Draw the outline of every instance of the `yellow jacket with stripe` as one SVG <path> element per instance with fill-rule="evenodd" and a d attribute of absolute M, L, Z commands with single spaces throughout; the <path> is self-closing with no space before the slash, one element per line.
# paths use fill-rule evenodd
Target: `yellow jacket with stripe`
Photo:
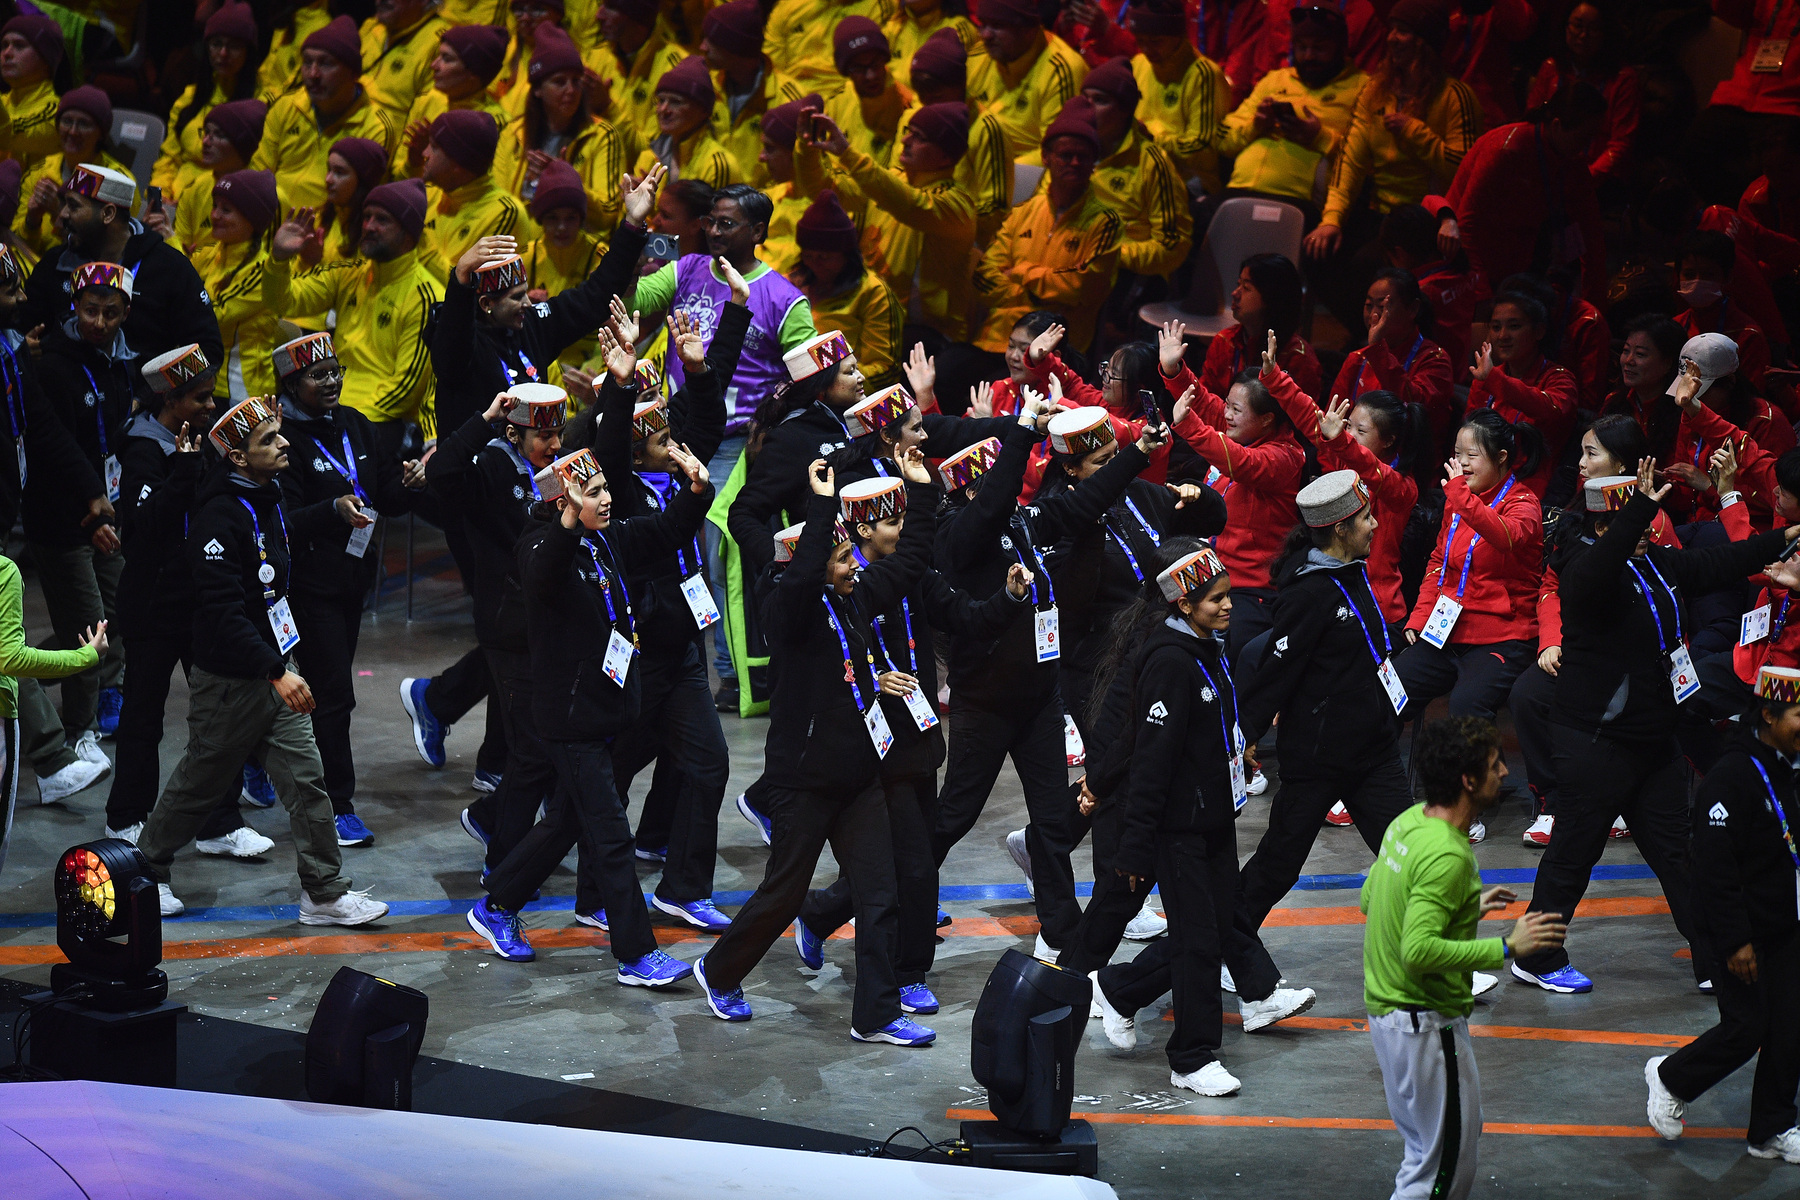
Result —
<path fill-rule="evenodd" d="M 1290 67 L 1265 74 L 1243 103 L 1224 120 L 1223 134 L 1218 147 L 1221 154 L 1236 156 L 1229 187 L 1311 201 L 1319 163 L 1339 151 L 1349 132 L 1358 98 L 1368 78 L 1354 63 L 1348 63 L 1342 72 L 1320 88 L 1308 88 Z M 1270 132 L 1259 134 L 1256 129 L 1256 114 L 1264 102 L 1288 102 L 1300 116 L 1319 119 L 1321 128 L 1312 145 L 1302 145 Z"/>
<path fill-rule="evenodd" d="M 269 109 L 262 138 L 250 164 L 253 169 L 273 171 L 285 202 L 294 206 L 319 208 L 325 201 L 325 178 L 329 147 L 343 137 L 363 137 L 380 143 L 391 157 L 398 140 L 397 119 L 373 102 L 364 91 L 330 126 L 321 130 L 310 97 L 302 90 L 284 95 Z"/>
<path fill-rule="evenodd" d="M 710 123 L 704 123 L 680 143 L 671 143 L 669 139 L 659 135 L 640 153 L 632 169 L 632 175 L 641 177 L 655 163 L 660 162 L 669 170 L 669 181 L 696 177 L 716 189 L 740 179 L 739 167 L 713 134 Z"/>
<path fill-rule="evenodd" d="M 266 245 L 259 241 L 227 246 L 208 240 L 191 252 L 192 263 L 204 283 L 218 321 L 226 358 L 219 371 L 233 401 L 277 393 L 278 383 L 271 354 L 279 338 L 278 319 L 264 301 L 262 279 L 268 260 Z"/>
<path fill-rule="evenodd" d="M 905 312 L 902 304 L 893 291 L 873 270 L 865 270 L 855 288 L 836 296 L 811 296 L 812 323 L 819 333 L 842 331 L 855 350 L 859 367 L 868 381 L 867 390 L 872 391 L 898 381 Z"/>
<path fill-rule="evenodd" d="M 975 201 L 948 171 L 913 183 L 899 168 L 886 168 L 852 146 L 839 161 L 839 169 L 830 181 L 839 188 L 847 208 L 853 204 L 864 211 L 862 245 L 865 263 L 888 284 L 908 314 L 945 334 L 952 341 L 966 341 L 968 312 L 973 300 L 972 271 L 976 229 Z M 815 195 L 827 182 L 818 148 L 798 142 L 795 153 L 798 190 Z"/>
<path fill-rule="evenodd" d="M 360 28 L 363 68 L 362 83 L 368 94 L 398 123 L 403 123 L 415 99 L 433 88 L 432 65 L 443 33 L 451 24 L 434 10 L 406 29 L 392 36 L 380 21 L 371 16 Z"/>
<path fill-rule="evenodd" d="M 680 63 L 687 55 L 681 47 L 653 33 L 627 64 L 612 44 L 604 41 L 583 56 L 584 65 L 607 83 L 609 97 L 607 110 L 600 114 L 618 130 L 625 143 L 626 161 L 634 162 L 656 133 L 654 86 L 664 73 Z"/>
<path fill-rule="evenodd" d="M 1367 84 L 1359 97 L 1350 130 L 1335 167 L 1321 223 L 1342 226 L 1347 214 L 1359 201 L 1365 182 L 1372 181 L 1374 211 L 1385 213 L 1447 189 L 1460 163 L 1482 129 L 1482 106 L 1471 89 L 1459 80 L 1447 78 L 1425 108 L 1424 117 L 1412 114 L 1400 134 L 1390 133 L 1383 118 L 1404 108 L 1378 83 Z"/>
<path fill-rule="evenodd" d="M 212 109 L 232 99 L 217 81 L 209 81 L 210 95 L 186 124 L 178 130 L 174 127 L 175 120 L 195 98 L 196 86 L 191 85 L 183 91 L 171 109 L 168 118 L 169 125 L 152 172 L 151 185 L 161 188 L 166 199 L 178 202 L 185 187 L 197 179 L 210 176 L 210 171 L 201 164 L 202 140 L 205 122 Z M 258 91 L 257 95 L 265 104 L 272 103 L 276 96 Z"/>
<path fill-rule="evenodd" d="M 735 116 L 732 112 L 724 72 L 711 72 L 716 97 L 712 123 L 713 135 L 731 157 L 740 175 L 739 181 L 760 189 L 766 189 L 770 181 L 767 169 L 760 160 L 762 148 L 762 118 L 770 108 L 801 98 L 802 92 L 777 72 L 765 56 L 762 78 L 753 95 L 742 104 Z"/>
<path fill-rule="evenodd" d="M 306 38 L 333 20 L 328 0 L 309 0 L 295 11 L 292 31 L 281 29 L 274 32 L 269 50 L 258 69 L 257 88 L 259 96 L 279 96 L 298 88 L 301 48 Z"/>
<path fill-rule="evenodd" d="M 825 101 L 824 111 L 838 126 L 854 149 L 871 158 L 883 168 L 890 165 L 899 144 L 902 118 L 918 106 L 917 98 L 910 89 L 890 80 L 890 86 L 878 97 L 865 99 L 858 95 L 853 87 L 846 86 Z"/>
<path fill-rule="evenodd" d="M 618 131 L 607 121 L 594 117 L 588 127 L 563 147 L 558 156 L 571 165 L 581 179 L 588 200 L 585 228 L 605 240 L 616 226 L 623 210 L 620 178 L 630 161 Z M 524 199 L 527 158 L 525 118 L 519 117 L 502 128 L 491 173 L 498 187 L 513 196 Z"/>
<path fill-rule="evenodd" d="M 19 160 L 26 172 L 30 172 L 49 155 L 60 150 L 60 140 L 56 130 L 56 118 L 60 100 L 50 83 L 45 81 L 18 92 L 10 90 L 0 94 L 0 108 L 10 124 L 10 132 L 8 156 Z M 21 192 L 21 205 L 27 194 Z"/>
<path fill-rule="evenodd" d="M 1230 109 L 1230 87 L 1222 70 L 1212 59 L 1197 55 L 1178 79 L 1166 82 L 1159 79 L 1151 62 L 1141 53 L 1132 58 L 1132 69 L 1141 97 L 1136 116 L 1160 146 L 1167 151 L 1183 179 L 1199 179 L 1209 193 L 1218 194 L 1222 185 L 1217 145 L 1222 121 Z"/>
<path fill-rule="evenodd" d="M 910 5 L 902 4 L 883 27 L 891 49 L 890 70 L 895 80 L 911 88 L 910 66 L 913 56 L 924 42 L 940 29 L 948 27 L 956 32 L 970 61 L 986 56 L 986 49 L 976 26 L 967 16 L 946 14 L 940 7 L 923 14 L 915 12 Z"/>
<path fill-rule="evenodd" d="M 425 328 L 434 306 L 442 301 L 444 286 L 421 266 L 416 251 L 410 251 L 384 264 L 358 258 L 326 264 L 296 275 L 293 262 L 270 258 L 263 267 L 262 294 L 267 310 L 284 317 L 317 316 L 336 311 L 334 343 L 345 372 L 342 401 L 375 422 L 416 421 L 428 439 L 435 436 L 434 383 Z"/>
<path fill-rule="evenodd" d="M 526 210 L 524 201 L 500 189 L 491 173 L 451 191 L 429 186 L 425 225 L 417 247 L 418 262 L 436 281 L 443 282 L 459 259 L 480 237 L 510 235 L 520 246 L 536 238 L 541 232 Z"/>
<path fill-rule="evenodd" d="M 1090 187 L 1067 212 L 1058 217 L 1046 192 L 1034 195 L 1010 214 L 984 255 L 975 277 L 977 296 L 989 305 L 990 314 L 976 342 L 983 350 L 1004 351 L 1012 327 L 1029 311 L 1043 307 L 1062 314 L 1069 345 L 1085 351 L 1094 337 L 1098 315 L 1115 277 L 1124 222 Z"/>
<path fill-rule="evenodd" d="M 1185 260 L 1192 243 L 1193 224 L 1186 187 L 1166 151 L 1154 142 L 1142 125 L 1133 125 L 1115 151 L 1097 164 L 1090 184 L 1101 200 L 1125 221 L 1120 246 L 1119 268 L 1145 275 L 1168 275 Z M 1039 188 L 1048 187 L 1047 173 Z"/>
<path fill-rule="evenodd" d="M 438 117 L 449 111 L 471 110 L 485 112 L 495 120 L 497 128 L 503 131 L 509 120 L 492 96 L 484 90 L 480 90 L 465 98 L 453 100 L 445 93 L 433 86 L 417 97 L 399 125 L 391 166 L 392 178 L 398 179 L 418 174 L 409 164 L 406 131 L 418 122 L 428 126 Z"/>
<path fill-rule="evenodd" d="M 811 203 L 809 196 L 799 188 L 796 180 L 771 185 L 764 189 L 773 205 L 768 234 L 757 252 L 759 258 L 780 274 L 791 278 L 799 259 L 799 250 L 796 239 L 797 223 Z"/>
<path fill-rule="evenodd" d="M 969 60 L 966 92 L 976 111 L 997 117 L 1018 162 L 1034 165 L 1041 163 L 1042 133 L 1079 89 L 1089 69 L 1083 58 L 1056 34 L 1045 31 L 1040 49 L 1022 55 L 1012 63 L 1000 64 L 990 56 Z"/>
<path fill-rule="evenodd" d="M 805 93 L 817 91 L 827 96 L 844 84 L 837 71 L 833 51 L 833 34 L 838 24 L 845 18 L 854 15 L 868 17 L 878 25 L 886 24 L 899 6 L 896 0 L 853 0 L 849 4 L 834 0 L 778 0 L 765 25 L 764 52 Z"/>

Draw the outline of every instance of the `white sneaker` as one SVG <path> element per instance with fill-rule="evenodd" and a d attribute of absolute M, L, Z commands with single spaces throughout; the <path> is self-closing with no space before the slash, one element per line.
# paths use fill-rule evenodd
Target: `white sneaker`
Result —
<path fill-rule="evenodd" d="M 260 856 L 274 847 L 273 841 L 245 824 L 221 838 L 196 840 L 195 847 L 201 854 L 247 858 Z"/>
<path fill-rule="evenodd" d="M 1037 959 L 1049 965 L 1056 965 L 1061 952 L 1049 946 L 1040 932 L 1037 937 L 1033 955 Z"/>
<path fill-rule="evenodd" d="M 1478 821 L 1471 824 L 1468 837 L 1470 845 L 1478 844 L 1486 839 L 1487 831 L 1484 823 Z"/>
<path fill-rule="evenodd" d="M 1610 839 L 1620 839 L 1632 837 L 1630 831 L 1622 814 L 1613 822 L 1608 834 Z"/>
<path fill-rule="evenodd" d="M 1136 1047 L 1135 1024 L 1134 1018 L 1125 1016 L 1117 1011 L 1107 999 L 1098 979 L 1098 970 L 1089 974 L 1092 985 L 1093 1004 L 1098 1008 L 1107 1040 L 1116 1048 L 1130 1050 Z"/>
<path fill-rule="evenodd" d="M 1339 801 L 1334 804 L 1327 814 L 1325 820 L 1327 825 L 1335 827 L 1350 827 L 1354 825 L 1354 819 L 1343 802 Z"/>
<path fill-rule="evenodd" d="M 121 830 L 116 830 L 110 827 L 104 828 L 104 837 L 112 838 L 126 841 L 135 846 L 142 832 L 145 823 L 141 821 Z"/>
<path fill-rule="evenodd" d="M 1780 1158 L 1790 1163 L 1800 1163 L 1800 1128 L 1791 1128 L 1759 1146 L 1748 1146 L 1748 1152 L 1751 1156 L 1764 1159 Z"/>
<path fill-rule="evenodd" d="M 46 777 L 39 777 L 39 797 L 42 804 L 54 803 L 87 789 L 108 775 L 111 770 L 110 764 L 95 763 L 79 756 L 74 762 Z"/>
<path fill-rule="evenodd" d="M 1222 964 L 1220 970 L 1220 985 L 1222 990 L 1232 994 L 1237 994 L 1237 987 L 1228 967 Z"/>
<path fill-rule="evenodd" d="M 1204 1096 L 1221 1097 L 1235 1094 L 1241 1089 L 1241 1083 L 1216 1059 L 1197 1071 L 1184 1075 L 1171 1072 L 1171 1082 L 1173 1086 L 1192 1090 Z"/>
<path fill-rule="evenodd" d="M 170 885 L 158 883 L 158 889 L 160 916 L 169 917 L 181 915 L 185 910 L 185 904 L 173 894 Z"/>
<path fill-rule="evenodd" d="M 1259 766 L 1254 772 L 1246 787 L 1247 796 L 1261 796 L 1267 791 L 1269 784 L 1268 778 Z"/>
<path fill-rule="evenodd" d="M 1477 971 L 1471 971 L 1471 986 L 1472 996 L 1479 997 L 1495 989 L 1499 984 L 1499 978 L 1494 975 Z"/>
<path fill-rule="evenodd" d="M 1240 1010 L 1243 1021 L 1243 1029 L 1246 1034 L 1255 1032 L 1283 1020 L 1303 1013 L 1312 1007 L 1316 1000 L 1314 989 L 1288 989 L 1278 988 L 1262 1001 L 1240 1000 Z"/>
<path fill-rule="evenodd" d="M 331 902 L 323 904 L 314 901 L 310 896 L 303 893 L 300 903 L 299 922 L 308 925 L 336 925 L 353 926 L 366 924 L 378 919 L 390 910 L 387 904 L 371 900 L 367 891 L 351 890 Z"/>
<path fill-rule="evenodd" d="M 1666 1140 L 1677 1140 L 1683 1135 L 1685 1104 L 1672 1095 L 1660 1078 L 1659 1068 L 1668 1056 L 1656 1056 L 1645 1063 L 1644 1076 L 1648 1088 L 1647 1117 L 1654 1130 Z"/>
<path fill-rule="evenodd" d="M 1005 837 L 1004 844 L 1006 851 L 1025 878 L 1029 895 L 1035 900 L 1035 890 L 1032 875 L 1032 865 L 1026 842 L 1026 832 L 1022 829 L 1013 831 Z"/>
<path fill-rule="evenodd" d="M 1163 936 L 1168 931 L 1168 923 L 1166 917 L 1151 910 L 1147 897 L 1138 914 L 1128 923 L 1122 935 L 1126 939 L 1137 941 L 1149 941 Z"/>
<path fill-rule="evenodd" d="M 1526 848 L 1544 848 L 1550 843 L 1555 821 L 1554 815 L 1543 814 L 1536 817 L 1534 821 L 1523 834 L 1522 843 Z"/>
<path fill-rule="evenodd" d="M 77 739 L 72 748 L 79 757 L 89 762 L 110 768 L 112 764 L 99 744 L 96 732 L 84 731 Z"/>

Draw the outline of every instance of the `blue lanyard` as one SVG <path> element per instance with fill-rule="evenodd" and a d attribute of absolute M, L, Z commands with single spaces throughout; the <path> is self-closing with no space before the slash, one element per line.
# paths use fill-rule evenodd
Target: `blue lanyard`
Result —
<path fill-rule="evenodd" d="M 1460 514 L 1453 514 L 1446 535 L 1438 582 L 1439 591 L 1443 589 L 1447 564 L 1456 530 L 1460 522 Z M 1480 533 L 1475 533 L 1466 549 L 1457 594 L 1459 600 L 1464 594 L 1470 573 L 1473 555 L 1476 547 L 1482 540 Z M 1504 499 L 1516 481 L 1516 476 L 1509 476 L 1489 507 L 1494 508 Z"/>
<path fill-rule="evenodd" d="M 672 476 L 667 473 L 636 472 L 637 476 L 647 488 L 660 511 L 666 511 L 668 500 L 664 488 L 672 492 L 674 488 Z M 680 575 L 685 579 L 691 574 L 687 566 L 681 550 L 677 549 L 675 554 Z M 693 539 L 694 571 L 699 571 L 702 560 L 699 538 Z"/>
<path fill-rule="evenodd" d="M 1403 374 L 1409 371 L 1425 340 L 1421 332 L 1416 338 L 1413 345 L 1402 365 Z M 1367 365 L 1367 349 L 1365 349 L 1363 358 L 1359 362 L 1359 367 L 1352 391 L 1352 400 L 1361 393 L 1361 384 Z"/>
<path fill-rule="evenodd" d="M 96 421 L 101 459 L 105 458 L 110 454 L 105 428 L 105 409 L 106 397 L 87 367 L 82 367 L 96 401 Z"/>
<path fill-rule="evenodd" d="M 314 440 L 320 452 L 331 465 L 346 481 L 350 483 L 357 498 L 365 504 L 371 503 L 360 485 L 356 459 L 347 431 L 343 431 L 341 435 L 345 461 L 340 463 L 322 441 Z"/>
<path fill-rule="evenodd" d="M 524 367 L 523 375 L 530 381 L 539 381 L 539 371 L 522 349 L 517 352 L 519 358 Z M 510 383 L 516 383 L 521 373 L 513 371 L 507 364 L 503 356 L 497 354 L 504 373 Z"/>
<path fill-rule="evenodd" d="M 1219 698 L 1219 713 L 1223 741 L 1228 759 L 1239 753 L 1236 739 L 1232 736 L 1231 727 L 1237 721 L 1238 709 L 1235 685 L 1231 678 L 1229 662 L 1221 648 L 1220 656 L 1223 673 L 1231 699 L 1232 722 L 1227 724 L 1224 699 L 1226 692 L 1219 688 L 1202 660 L 1195 655 L 1195 661 L 1208 685 Z"/>
<path fill-rule="evenodd" d="M 901 607 L 906 635 L 906 643 L 909 654 L 909 667 L 907 673 L 917 677 L 918 671 L 915 639 L 910 614 L 909 600 L 902 596 Z M 885 642 L 885 614 L 876 614 L 873 622 L 877 631 L 876 644 L 880 649 L 889 670 L 898 671 L 899 669 Z"/>
<path fill-rule="evenodd" d="M 853 443 L 857 437 L 852 433 L 847 423 L 840 414 L 821 401 L 818 405 L 830 415 L 843 431 L 847 444 Z M 872 455 L 869 460 L 871 466 L 878 476 L 889 477 L 889 473 L 882 465 L 880 458 Z"/>
<path fill-rule="evenodd" d="M 1125 555 L 1137 581 L 1141 584 L 1144 580 L 1144 575 L 1126 537 L 1110 523 L 1103 523 L 1103 526 Z M 1155 547 L 1160 545 L 1160 536 L 1143 515 L 1131 498 L 1126 497 L 1124 503 Z"/>
<path fill-rule="evenodd" d="M 1800 852 L 1797 848 L 1783 809 L 1769 776 L 1760 761 L 1752 754 L 1751 761 L 1765 785 L 1773 811 L 1777 818 L 1790 858 L 1794 861 L 1797 871 L 1800 871 Z"/>
<path fill-rule="evenodd" d="M 835 607 L 832 602 L 830 590 L 826 589 L 821 595 L 822 602 L 827 609 L 828 621 L 839 642 L 845 668 L 845 678 L 852 689 L 855 703 L 859 714 L 867 711 L 858 682 L 855 677 L 855 669 L 845 632 L 838 618 Z M 873 658 L 870 654 L 871 676 L 874 685 Z"/>
<path fill-rule="evenodd" d="M 616 575 L 619 588 L 624 602 L 625 632 L 631 635 L 635 644 L 636 637 L 629 592 L 623 574 L 615 568 L 611 572 L 602 564 L 598 548 L 593 540 L 583 537 L 583 541 L 592 559 L 599 578 L 599 585 L 607 611 L 609 623 L 617 627 L 618 618 L 611 596 L 611 576 Z M 593 536 L 606 545 L 608 558 L 616 562 L 609 543 L 605 543 L 604 535 L 596 530 Z"/>
<path fill-rule="evenodd" d="M 1015 543 L 1014 551 L 1018 558 L 1020 565 L 1031 569 L 1035 566 L 1034 579 L 1030 586 L 1033 606 L 1038 605 L 1038 589 L 1036 580 L 1040 578 L 1044 581 L 1048 603 L 1052 607 L 1056 604 L 1053 583 L 1029 535 L 1028 529 L 1022 517 L 1017 525 L 1024 531 L 1023 540 L 1032 553 L 1032 563 L 1027 565 L 1024 554 Z"/>
<path fill-rule="evenodd" d="M 0 383 L 5 386 L 8 416 L 12 435 L 15 439 L 23 438 L 28 428 L 28 421 L 24 404 L 22 375 L 14 353 L 4 337 L 0 337 L 0 353 L 3 357 L 3 363 L 0 367 Z"/>
<path fill-rule="evenodd" d="M 254 535 L 260 562 L 267 563 L 268 559 L 264 538 L 255 509 L 248 500 L 241 496 L 237 498 L 252 518 Z M 282 533 L 283 548 L 287 547 L 288 539 L 284 515 L 278 504 L 276 510 Z M 276 597 L 272 580 L 264 584 L 265 600 L 272 603 Z M 283 579 L 283 591 L 286 591 L 287 580 Z M 289 568 L 291 573 L 291 559 Z"/>
<path fill-rule="evenodd" d="M 1650 610 L 1657 632 L 1660 651 L 1665 654 L 1671 653 L 1664 631 L 1659 611 L 1647 582 L 1636 564 L 1627 562 L 1627 567 L 1633 574 Z M 1673 613 L 1676 646 L 1685 644 L 1682 633 L 1678 598 L 1675 589 L 1669 585 L 1653 562 L 1646 557 L 1646 561 L 1669 596 Z"/>
<path fill-rule="evenodd" d="M 522 457 L 511 443 L 503 438 L 495 438 L 492 444 L 498 444 L 507 454 L 519 472 L 524 475 L 535 499 L 541 501 L 543 498 L 534 474 L 529 465 Z"/>
<path fill-rule="evenodd" d="M 1376 650 L 1368 624 L 1347 591 L 1339 581 L 1334 578 L 1333 583 L 1343 595 L 1350 612 L 1355 616 L 1365 635 L 1365 639 L 1378 668 L 1392 655 L 1391 636 L 1385 621 L 1378 622 L 1383 631 L 1385 654 Z M 1379 614 L 1380 605 L 1374 596 L 1365 565 L 1362 574 L 1374 610 Z"/>
<path fill-rule="evenodd" d="M 1792 597 L 1791 592 L 1784 595 L 1781 607 L 1773 623 L 1770 638 L 1771 645 L 1780 638 L 1785 626 Z"/>

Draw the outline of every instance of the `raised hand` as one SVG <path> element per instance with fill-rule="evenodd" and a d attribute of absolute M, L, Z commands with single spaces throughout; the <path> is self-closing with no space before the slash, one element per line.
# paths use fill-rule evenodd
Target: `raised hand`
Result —
<path fill-rule="evenodd" d="M 1040 365 L 1046 356 L 1059 345 L 1066 332 L 1062 324 L 1053 324 L 1033 340 L 1028 351 L 1028 362 L 1034 366 Z"/>
<path fill-rule="evenodd" d="M 286 261 L 298 254 L 315 228 L 315 210 L 310 207 L 300 207 L 291 211 L 287 220 L 277 227 L 271 243 L 271 255 L 277 261 Z"/>
<path fill-rule="evenodd" d="M 177 436 L 177 453 L 193 453 L 199 451 L 201 444 L 200 436 L 190 434 L 190 424 L 184 421 Z"/>
<path fill-rule="evenodd" d="M 847 137 L 833 119 L 815 110 L 811 115 L 809 139 L 813 145 L 835 156 L 841 156 L 849 150 L 850 145 Z"/>
<path fill-rule="evenodd" d="M 1698 365 L 1691 359 L 1685 361 L 1675 381 L 1673 396 L 1678 406 L 1689 411 L 1698 411 L 1700 404 L 1699 396 L 1702 379 Z"/>
<path fill-rule="evenodd" d="M 517 242 L 511 235 L 490 235 L 478 239 L 457 261 L 455 271 L 458 282 L 467 285 L 474 270 L 489 262 L 510 257 L 517 253 Z"/>
<path fill-rule="evenodd" d="M 634 310 L 628 310 L 621 297 L 615 294 L 610 301 L 610 319 L 609 324 L 616 339 L 624 344 L 635 348 L 640 333 L 640 313 Z"/>
<path fill-rule="evenodd" d="M 1446 485 L 1455 480 L 1463 478 L 1465 474 L 1463 463 L 1454 455 L 1444 463 Z"/>
<path fill-rule="evenodd" d="M 565 391 L 585 405 L 592 405 L 596 400 L 594 388 L 595 375 L 579 368 L 565 365 L 562 369 L 562 380 Z"/>
<path fill-rule="evenodd" d="M 657 192 L 666 174 L 666 168 L 655 162 L 640 179 L 627 174 L 621 177 L 624 219 L 631 224 L 640 227 L 644 225 L 654 208 Z"/>
<path fill-rule="evenodd" d="M 1271 377 L 1281 369 L 1276 357 L 1277 351 L 1277 339 L 1274 329 L 1267 331 L 1266 346 L 1262 355 L 1260 372 L 1263 377 L 1267 378 Z"/>
<path fill-rule="evenodd" d="M 706 368 L 706 345 L 697 321 L 686 311 L 677 311 L 669 316 L 666 321 L 671 343 L 675 346 L 681 362 L 688 373 L 698 373 Z"/>
<path fill-rule="evenodd" d="M 637 360 L 634 347 L 628 343 L 621 343 L 610 329 L 603 327 L 597 331 L 599 348 L 609 372 L 615 381 L 622 387 L 628 387 L 634 380 Z"/>
<path fill-rule="evenodd" d="M 1763 574 L 1774 583 L 1791 592 L 1800 592 L 1800 564 L 1792 559 L 1783 558 L 1764 567 Z"/>
<path fill-rule="evenodd" d="M 1196 386 L 1189 386 L 1178 399 L 1172 414 L 1173 424 L 1177 428 L 1183 424 L 1192 412 L 1197 395 Z"/>
<path fill-rule="evenodd" d="M 691 453 L 686 446 L 670 441 L 668 451 L 671 461 L 681 473 L 689 479 L 691 490 L 697 493 L 704 493 L 711 477 L 706 463 Z"/>
<path fill-rule="evenodd" d="M 927 406 L 927 400 L 933 397 L 936 377 L 935 359 L 926 355 L 923 343 L 918 341 L 913 346 L 902 368 L 915 399 L 922 408 Z"/>
<path fill-rule="evenodd" d="M 730 289 L 730 302 L 742 307 L 746 306 L 749 298 L 749 286 L 742 275 L 728 259 L 722 255 L 716 255 L 714 259 L 714 265 L 719 274 L 723 277 Z"/>
<path fill-rule="evenodd" d="M 916 484 L 930 484 L 931 477 L 925 461 L 922 449 L 919 445 L 912 445 L 902 452 L 897 461 L 902 477 L 908 482 Z"/>
<path fill-rule="evenodd" d="M 1178 320 L 1170 320 L 1157 331 L 1159 364 L 1163 375 L 1169 377 L 1178 373 L 1184 361 L 1186 325 Z"/>
<path fill-rule="evenodd" d="M 989 382 L 984 381 L 970 387 L 970 400 L 968 416 L 978 418 L 988 418 L 993 416 L 993 385 Z"/>
<path fill-rule="evenodd" d="M 1474 379 L 1485 380 L 1495 367 L 1491 342 L 1484 342 L 1476 354 L 1472 372 Z"/>
<path fill-rule="evenodd" d="M 1333 397 L 1328 406 L 1320 415 L 1319 423 L 1320 435 L 1326 441 L 1333 441 L 1345 430 L 1352 405 L 1351 401 L 1344 397 Z"/>
<path fill-rule="evenodd" d="M 1672 489 L 1673 484 L 1667 480 L 1659 487 L 1655 486 L 1656 460 L 1652 457 L 1647 455 L 1640 460 L 1637 473 L 1637 491 L 1660 503 Z"/>
<path fill-rule="evenodd" d="M 835 496 L 835 471 L 826 464 L 824 458 L 813 460 L 808 469 L 808 482 L 814 494 L 828 497 Z"/>
<path fill-rule="evenodd" d="M 1145 425 L 1136 443 L 1138 449 L 1148 456 L 1168 444 L 1170 439 L 1170 433 L 1165 425 L 1160 423 L 1153 425 Z"/>
<path fill-rule="evenodd" d="M 500 419 L 517 403 L 517 399 L 505 391 L 496 394 L 492 401 L 483 414 L 483 419 L 490 423 Z"/>
<path fill-rule="evenodd" d="M 412 122 L 405 130 L 403 136 L 406 147 L 406 161 L 410 173 L 416 174 L 423 164 L 423 156 L 429 140 L 429 123 L 423 120 Z"/>

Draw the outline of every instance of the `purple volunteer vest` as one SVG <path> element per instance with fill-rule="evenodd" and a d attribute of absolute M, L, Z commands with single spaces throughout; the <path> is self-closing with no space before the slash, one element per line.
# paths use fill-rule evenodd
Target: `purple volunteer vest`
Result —
<path fill-rule="evenodd" d="M 740 361 L 727 394 L 727 434 L 740 433 L 748 424 L 760 402 L 788 378 L 779 339 L 780 330 L 795 303 L 805 296 L 782 275 L 771 269 L 749 282 L 751 320 Z M 682 257 L 677 264 L 672 312 L 684 312 L 698 324 L 709 348 L 725 305 L 730 299 L 730 287 L 714 278 L 710 256 L 697 254 Z M 666 359 L 671 391 L 685 383 L 678 356 L 670 352 Z"/>

